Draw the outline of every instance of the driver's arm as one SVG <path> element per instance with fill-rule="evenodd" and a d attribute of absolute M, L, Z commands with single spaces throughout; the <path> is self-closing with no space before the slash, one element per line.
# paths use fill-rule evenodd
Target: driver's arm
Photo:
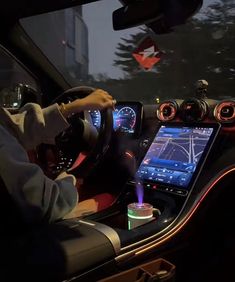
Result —
<path fill-rule="evenodd" d="M 34 148 L 41 143 L 53 144 L 55 136 L 57 135 L 69 126 L 66 118 L 73 113 L 78 113 L 87 110 L 101 110 L 105 108 L 113 108 L 116 102 L 105 90 L 97 89 L 85 98 L 77 99 L 70 103 L 59 105 L 56 103 L 46 108 L 42 109 L 39 104 L 29 103 L 21 108 L 19 114 L 12 115 L 5 109 L 0 109 L 6 113 L 0 115 L 4 117 L 4 122 L 8 124 L 5 125 L 8 129 L 17 139 L 26 150 L 34 149 Z"/>
<path fill-rule="evenodd" d="M 27 154 L 23 147 L 18 142 L 4 127 L 0 125 L 0 175 L 5 185 L 8 192 L 18 207 L 22 217 L 25 222 L 35 222 L 43 220 L 47 222 L 51 222 L 62 218 L 72 210 L 76 206 L 78 199 L 77 190 L 75 186 L 75 178 L 70 175 L 62 175 L 61 179 L 52 180 L 45 176 L 41 169 L 38 165 L 29 162 Z"/>
<path fill-rule="evenodd" d="M 69 125 L 65 118 L 62 114 L 57 103 L 43 109 L 37 104 L 32 103 L 28 103 L 20 109 L 20 113 L 12 115 L 5 109 L 1 109 L 5 112 L 3 116 L 5 121 L 7 129 L 12 133 L 26 150 L 29 150 L 34 148 L 41 143 L 46 143 L 53 144 L 55 136 L 68 127 Z"/>
<path fill-rule="evenodd" d="M 101 89 L 96 89 L 90 94 L 84 98 L 75 100 L 73 102 L 66 104 L 66 105 L 62 103 L 60 108 L 63 115 L 66 118 L 73 113 L 77 113 L 82 111 L 91 110 L 102 110 L 106 108 L 110 108 L 114 109 L 116 102 L 116 100 L 107 92 Z"/>

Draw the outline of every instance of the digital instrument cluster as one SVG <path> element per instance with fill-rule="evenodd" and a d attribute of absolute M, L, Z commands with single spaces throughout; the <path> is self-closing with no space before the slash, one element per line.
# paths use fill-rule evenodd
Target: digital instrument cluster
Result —
<path fill-rule="evenodd" d="M 139 102 L 118 102 L 115 107 L 115 109 L 113 112 L 113 127 L 114 131 L 118 131 L 124 133 L 133 135 L 134 134 L 138 134 L 140 130 L 141 126 L 143 111 L 143 105 Z M 101 120 L 101 116 L 99 110 L 94 110 L 96 111 L 89 111 L 92 122 L 93 125 L 98 129 L 100 128 Z"/>

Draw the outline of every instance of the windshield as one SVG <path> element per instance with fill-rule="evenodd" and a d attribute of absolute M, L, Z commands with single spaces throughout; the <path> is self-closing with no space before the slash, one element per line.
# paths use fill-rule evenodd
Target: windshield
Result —
<path fill-rule="evenodd" d="M 153 103 L 160 100 L 172 98 L 186 98 L 194 95 L 196 81 L 203 78 L 209 82 L 208 98 L 217 98 L 222 99 L 234 97 L 235 79 L 235 25 L 234 21 L 235 9 L 235 0 L 223 0 L 219 1 L 205 0 L 201 9 L 187 24 L 179 26 L 173 32 L 158 36 L 145 26 L 141 26 L 120 31 L 114 31 L 112 25 L 112 12 L 122 6 L 118 0 L 105 0 L 64 10 L 23 19 L 21 23 L 29 35 L 72 86 L 83 85 L 88 85 L 108 90 L 118 100 L 136 100 L 145 103 Z"/>

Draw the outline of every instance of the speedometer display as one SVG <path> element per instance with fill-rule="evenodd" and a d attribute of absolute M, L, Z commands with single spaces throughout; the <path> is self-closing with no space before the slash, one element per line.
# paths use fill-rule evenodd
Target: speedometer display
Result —
<path fill-rule="evenodd" d="M 127 106 L 125 107 L 121 107 L 120 109 L 116 109 L 114 112 L 113 116 L 114 126 L 114 130 L 118 130 L 118 128 L 121 132 L 134 133 L 135 126 L 136 122 L 136 113 L 133 109 L 133 108 Z"/>
<path fill-rule="evenodd" d="M 120 102 L 116 104 L 115 109 L 113 112 L 113 127 L 114 131 L 118 131 L 124 133 L 131 134 L 135 134 L 139 132 L 141 126 L 142 116 L 142 110 L 143 112 L 142 104 L 138 102 Z M 89 111 L 91 121 L 94 126 L 98 129 L 100 128 L 101 122 L 101 116 L 100 111 L 96 110 L 92 111 Z"/>

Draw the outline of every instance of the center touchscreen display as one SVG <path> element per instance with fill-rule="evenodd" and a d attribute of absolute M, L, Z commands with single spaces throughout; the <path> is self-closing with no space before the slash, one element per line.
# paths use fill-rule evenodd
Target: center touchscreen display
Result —
<path fill-rule="evenodd" d="M 136 178 L 144 182 L 148 182 L 165 184 L 169 186 L 173 186 L 184 189 L 189 189 L 191 182 L 197 173 L 201 165 L 205 159 L 214 140 L 219 128 L 219 124 L 212 124 L 196 126 L 173 125 L 162 125 L 159 129 L 156 135 L 137 171 Z"/>

